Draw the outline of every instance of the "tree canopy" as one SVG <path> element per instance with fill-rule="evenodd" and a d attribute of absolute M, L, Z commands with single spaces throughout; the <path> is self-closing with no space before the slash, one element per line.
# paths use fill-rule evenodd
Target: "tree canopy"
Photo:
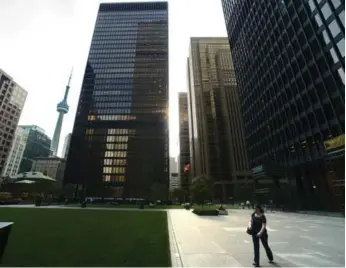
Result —
<path fill-rule="evenodd" d="M 206 199 L 207 200 L 211 200 L 212 199 L 213 191 L 213 185 L 214 181 L 211 177 L 204 175 L 197 177 L 193 180 L 194 182 L 191 186 L 191 192 L 193 201 L 199 204 L 204 204 Z"/>

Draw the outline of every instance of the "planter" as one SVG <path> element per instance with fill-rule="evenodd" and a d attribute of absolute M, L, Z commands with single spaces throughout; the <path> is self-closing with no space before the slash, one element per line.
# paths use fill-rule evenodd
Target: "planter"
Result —
<path fill-rule="evenodd" d="M 226 210 L 218 210 L 220 216 L 221 215 L 228 215 L 228 211 Z"/>
<path fill-rule="evenodd" d="M 219 215 L 219 211 L 215 209 L 194 209 L 192 212 L 197 215 L 202 216 L 217 216 Z"/>

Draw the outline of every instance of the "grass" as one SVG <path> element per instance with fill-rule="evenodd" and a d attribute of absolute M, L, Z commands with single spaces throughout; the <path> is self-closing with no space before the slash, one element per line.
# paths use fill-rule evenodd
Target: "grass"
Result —
<path fill-rule="evenodd" d="M 12 208 L 0 208 L 0 221 L 10 221 L 14 222 L 7 246 L 2 261 L 1 266 L 95 266 L 102 267 L 111 266 L 136 267 L 157 266 L 166 267 L 171 266 L 170 260 L 169 241 L 166 212 L 159 211 L 148 213 L 142 213 L 134 211 L 75 210 L 66 209 Z"/>

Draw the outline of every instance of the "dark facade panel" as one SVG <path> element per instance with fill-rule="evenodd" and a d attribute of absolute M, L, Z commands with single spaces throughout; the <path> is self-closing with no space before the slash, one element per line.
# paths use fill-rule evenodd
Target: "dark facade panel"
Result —
<path fill-rule="evenodd" d="M 146 197 L 149 193 L 152 183 L 158 183 L 166 185 L 168 194 L 169 171 L 168 112 L 168 10 L 167 3 L 120 3 L 118 4 L 101 4 L 95 28 L 87 64 L 68 156 L 65 174 L 65 183 L 98 183 L 102 182 L 114 188 L 115 196 L 132 197 Z"/>

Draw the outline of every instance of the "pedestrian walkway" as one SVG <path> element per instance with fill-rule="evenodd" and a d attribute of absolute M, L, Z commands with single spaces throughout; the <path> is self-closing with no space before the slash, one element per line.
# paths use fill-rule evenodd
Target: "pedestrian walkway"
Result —
<path fill-rule="evenodd" d="M 251 211 L 237 210 L 230 210 L 228 216 L 208 217 L 200 217 L 187 210 L 169 210 L 169 225 L 172 229 L 170 233 L 170 240 L 176 242 L 176 248 L 172 250 L 172 266 L 177 267 L 250 267 L 253 261 L 253 249 L 251 237 L 245 233 Z M 272 248 L 276 263 L 272 265 L 268 263 L 265 253 L 261 246 L 261 266 L 268 267 L 295 267 L 299 266 L 322 267 L 344 267 L 344 222 L 339 219 L 324 217 L 304 215 L 279 213 L 267 213 L 268 223 L 269 243 Z"/>

